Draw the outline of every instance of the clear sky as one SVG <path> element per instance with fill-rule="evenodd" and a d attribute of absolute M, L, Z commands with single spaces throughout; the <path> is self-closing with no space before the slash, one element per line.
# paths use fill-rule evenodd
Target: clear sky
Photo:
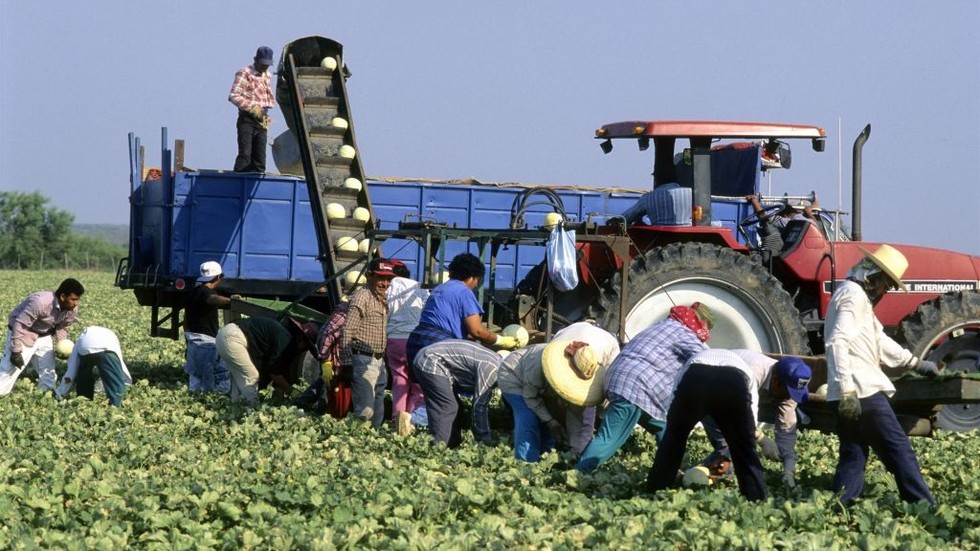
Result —
<path fill-rule="evenodd" d="M 772 192 L 799 195 L 815 190 L 824 206 L 838 206 L 838 181 L 843 179 L 843 208 L 850 211 L 851 145 L 865 123 L 873 124 L 864 159 L 864 239 L 926 245 L 980 254 L 980 1 L 937 2 L 851 1 L 800 2 L 656 1 L 582 2 L 578 1 L 412 2 L 238 1 L 234 2 L 98 0 L 90 2 L 0 1 L 0 190 L 39 190 L 84 223 L 127 223 L 129 178 L 126 134 L 135 131 L 149 148 L 148 163 L 159 163 L 160 127 L 185 140 L 187 166 L 230 170 L 235 156 L 235 108 L 226 100 L 235 70 L 249 63 L 258 45 L 271 45 L 278 59 L 282 44 L 303 36 L 319 34 L 341 42 L 352 74 L 348 87 L 361 158 L 368 175 L 650 188 L 651 155 L 623 146 L 604 156 L 592 134 L 602 123 L 636 119 L 717 119 L 815 124 L 828 129 L 828 151 L 817 155 L 803 142 L 795 143 L 793 168 L 773 177 Z M 271 137 L 286 129 L 276 111 Z"/>

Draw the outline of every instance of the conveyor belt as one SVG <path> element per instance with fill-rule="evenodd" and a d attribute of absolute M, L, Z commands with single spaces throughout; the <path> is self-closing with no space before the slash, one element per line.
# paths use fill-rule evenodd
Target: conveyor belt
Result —
<path fill-rule="evenodd" d="M 325 280 L 346 269 L 358 269 L 367 256 L 365 252 L 368 230 L 376 225 L 367 191 L 346 90 L 346 80 L 349 75 L 342 54 L 342 44 L 316 35 L 292 41 L 283 48 L 277 83 L 277 99 L 287 124 L 297 139 L 307 182 Z M 335 305 L 342 293 L 342 278 L 336 278 L 329 287 L 329 293 Z M 341 250 L 337 244 L 349 238 L 356 240 L 361 249 L 353 251 Z M 342 206 L 346 215 L 341 218 L 328 216 L 328 208 L 332 203 Z M 353 218 L 354 210 L 360 207 L 366 210 L 366 221 Z M 352 178 L 361 183 L 360 190 L 347 187 Z M 372 250 L 378 244 L 370 243 Z"/>

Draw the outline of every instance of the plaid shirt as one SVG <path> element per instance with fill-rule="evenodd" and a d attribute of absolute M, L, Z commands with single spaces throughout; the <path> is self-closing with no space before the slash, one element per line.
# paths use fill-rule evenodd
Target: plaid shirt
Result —
<path fill-rule="evenodd" d="M 341 339 L 342 359 L 349 359 L 351 354 L 355 351 L 371 354 L 379 354 L 385 351 L 387 340 L 386 336 L 388 312 L 385 296 L 378 297 L 368 286 L 364 286 L 353 293 L 349 300 L 349 307 L 346 321 Z"/>
<path fill-rule="evenodd" d="M 479 344 L 471 341 L 455 339 L 448 339 L 425 347 L 418 353 L 414 367 L 420 373 L 448 379 L 458 394 L 472 394 L 472 431 L 477 441 L 486 442 L 491 438 L 488 417 L 489 404 L 497 381 L 499 367 L 502 360 L 500 355 Z"/>
<path fill-rule="evenodd" d="M 620 398 L 629 401 L 658 421 L 666 419 L 666 409 L 670 403 L 675 378 L 686 361 L 696 353 L 707 348 L 690 329 L 672 319 L 666 319 L 651 326 L 641 332 L 625 345 L 607 371 L 604 387 L 607 396 L 610 400 Z"/>
<path fill-rule="evenodd" d="M 349 365 L 349 358 L 342 358 L 340 344 L 343 331 L 347 319 L 348 303 L 341 302 L 320 329 L 317 340 L 317 359 L 321 362 L 330 360 L 335 368 L 344 365 Z"/>
<path fill-rule="evenodd" d="M 275 99 L 271 87 L 271 76 L 268 70 L 258 73 L 251 64 L 237 71 L 228 99 L 242 111 L 249 111 L 256 107 L 261 109 L 274 107 Z"/>

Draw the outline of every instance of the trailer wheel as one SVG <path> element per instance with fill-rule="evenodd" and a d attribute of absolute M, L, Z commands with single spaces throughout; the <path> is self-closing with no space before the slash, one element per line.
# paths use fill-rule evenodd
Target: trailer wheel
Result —
<path fill-rule="evenodd" d="M 923 303 L 900 323 L 898 336 L 918 358 L 946 362 L 946 371 L 972 373 L 980 371 L 980 292 L 966 291 L 942 295 Z M 980 406 L 968 404 L 944 405 L 939 413 L 936 424 L 939 428 L 955 431 L 966 431 L 980 427 Z"/>
<path fill-rule="evenodd" d="M 654 249 L 634 259 L 629 271 L 625 328 L 625 337 L 627 341 L 652 324 L 666 318 L 672 305 L 689 305 L 697 300 L 710 307 L 716 318 L 708 345 L 720 348 L 744 348 L 777 353 L 806 354 L 810 351 L 804 326 L 790 296 L 776 279 L 758 263 L 730 249 L 704 243 L 682 243 Z M 620 325 L 621 281 L 617 278 L 600 296 L 598 309 L 600 325 L 616 335 Z"/>

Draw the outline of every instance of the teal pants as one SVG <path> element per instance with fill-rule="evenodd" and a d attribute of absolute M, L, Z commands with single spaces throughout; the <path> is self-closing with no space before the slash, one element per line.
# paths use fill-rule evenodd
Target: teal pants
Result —
<path fill-rule="evenodd" d="M 75 382 L 77 394 L 92 399 L 94 395 L 94 388 L 96 377 L 96 370 L 103 383 L 104 390 L 112 406 L 121 406 L 122 400 L 125 393 L 125 380 L 122 366 L 116 354 L 110 351 L 106 351 L 79 356 L 80 363 L 78 369 Z"/>
<path fill-rule="evenodd" d="M 575 467 L 580 472 L 587 473 L 593 471 L 613 456 L 618 449 L 625 443 L 638 423 L 656 438 L 658 446 L 666 424 L 663 420 L 655 420 L 638 407 L 627 400 L 618 398 L 611 401 L 605 411 L 597 433 L 590 442 L 581 455 Z"/>

